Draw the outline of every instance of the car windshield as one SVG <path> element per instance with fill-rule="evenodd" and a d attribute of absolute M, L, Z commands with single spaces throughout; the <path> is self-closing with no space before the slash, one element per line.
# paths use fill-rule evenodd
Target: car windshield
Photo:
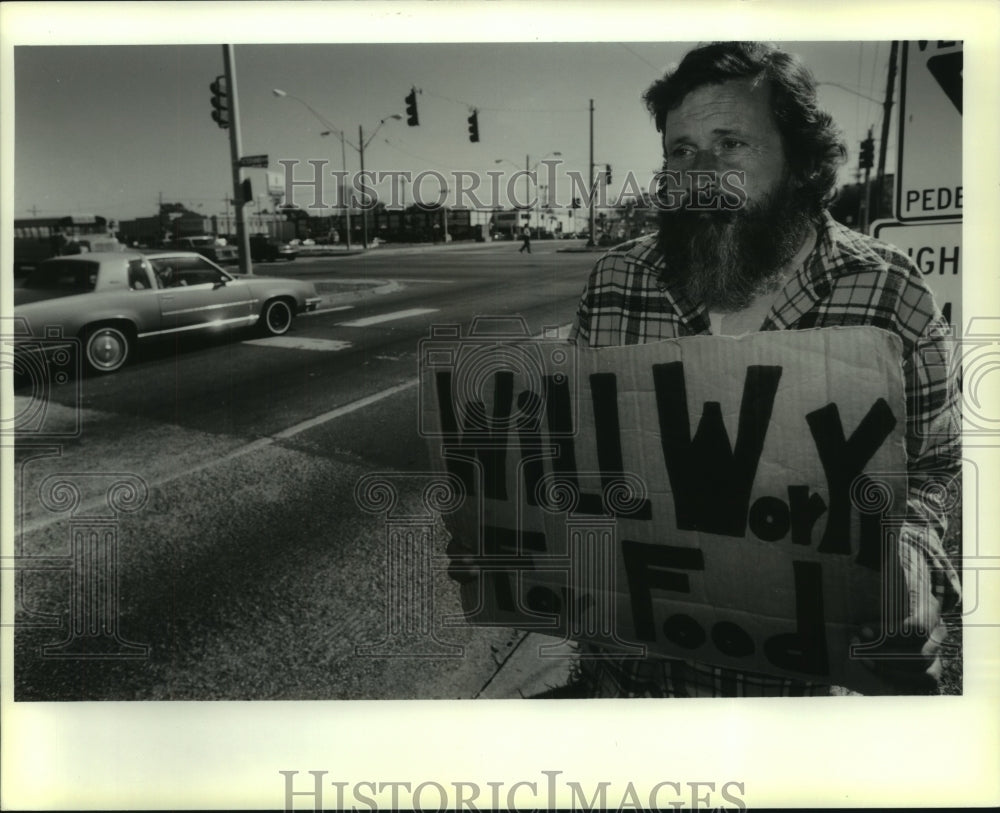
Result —
<path fill-rule="evenodd" d="M 98 262 L 90 261 L 59 259 L 53 259 L 39 264 L 24 281 L 23 287 L 31 289 L 61 291 L 75 293 L 81 293 L 93 291 L 96 285 L 99 266 Z"/>

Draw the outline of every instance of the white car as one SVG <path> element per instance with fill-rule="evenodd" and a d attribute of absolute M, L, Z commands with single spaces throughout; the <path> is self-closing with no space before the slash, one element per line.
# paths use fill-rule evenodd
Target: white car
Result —
<path fill-rule="evenodd" d="M 313 284 L 297 280 L 230 274 L 197 253 L 167 250 L 141 253 L 129 250 L 110 253 L 91 253 L 45 259 L 15 290 L 15 317 L 26 323 L 29 336 L 37 338 L 24 346 L 51 348 L 51 343 L 36 341 L 56 329 L 62 337 L 80 339 L 85 363 L 93 372 L 110 373 L 126 365 L 138 341 L 182 334 L 186 335 L 256 326 L 269 335 L 286 334 L 297 314 L 316 309 L 320 301 Z"/>

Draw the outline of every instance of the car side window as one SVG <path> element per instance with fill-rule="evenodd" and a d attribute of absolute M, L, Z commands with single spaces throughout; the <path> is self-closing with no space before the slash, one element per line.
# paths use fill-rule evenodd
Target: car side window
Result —
<path fill-rule="evenodd" d="M 217 284 L 226 279 L 223 273 L 206 259 L 199 256 L 179 257 L 173 258 L 175 273 L 178 277 L 181 285 Z"/>
<path fill-rule="evenodd" d="M 147 270 L 143 261 L 139 259 L 129 261 L 128 267 L 128 281 L 130 290 L 147 290 L 152 287 Z"/>
<path fill-rule="evenodd" d="M 172 264 L 172 260 L 164 258 L 152 259 L 150 263 L 152 265 L 156 282 L 156 287 L 160 289 L 174 287 L 177 283 Z"/>

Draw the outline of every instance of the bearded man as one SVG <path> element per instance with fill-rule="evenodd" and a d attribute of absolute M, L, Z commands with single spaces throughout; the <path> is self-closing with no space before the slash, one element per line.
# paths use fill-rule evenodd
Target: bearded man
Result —
<path fill-rule="evenodd" d="M 957 606 L 960 585 L 941 543 L 948 521 L 942 502 L 925 485 L 933 472 L 959 472 L 959 424 L 956 394 L 947 377 L 947 326 L 913 263 L 900 251 L 837 224 L 827 211 L 846 150 L 831 117 L 817 108 L 814 79 L 794 56 L 762 43 L 715 43 L 690 51 L 675 70 L 654 83 L 643 96 L 662 138 L 665 192 L 658 233 L 616 247 L 597 262 L 580 301 L 573 338 L 585 347 L 637 344 L 699 334 L 739 335 L 760 331 L 867 325 L 891 331 L 902 339 L 907 408 L 908 512 L 899 540 L 899 558 L 906 581 L 905 636 L 897 648 L 911 657 L 875 664 L 904 692 L 935 692 L 940 671 L 941 614 Z M 748 696 L 828 694 L 829 687 L 666 658 L 618 659 L 586 644 L 580 664 L 583 693 L 592 696 Z"/>

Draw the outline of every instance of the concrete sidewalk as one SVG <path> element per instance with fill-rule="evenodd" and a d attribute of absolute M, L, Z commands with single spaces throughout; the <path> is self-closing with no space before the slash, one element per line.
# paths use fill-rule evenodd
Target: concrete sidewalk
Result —
<path fill-rule="evenodd" d="M 448 250 L 460 248 L 468 249 L 489 247 L 493 243 L 466 240 L 443 243 L 389 243 L 371 246 L 367 250 L 357 244 L 353 244 L 349 250 L 345 245 L 328 245 L 298 246 L 299 257 L 306 258 L 313 257 L 332 258 L 347 257 L 370 254 L 388 254 L 438 250 Z"/>
<path fill-rule="evenodd" d="M 493 646 L 499 668 L 476 695 L 475 699 L 509 699 L 528 698 L 548 690 L 564 686 L 569 682 L 575 657 L 574 645 L 555 637 L 520 631 L 513 639 L 505 641 L 499 639 Z M 485 633 L 493 628 L 484 628 Z"/>

